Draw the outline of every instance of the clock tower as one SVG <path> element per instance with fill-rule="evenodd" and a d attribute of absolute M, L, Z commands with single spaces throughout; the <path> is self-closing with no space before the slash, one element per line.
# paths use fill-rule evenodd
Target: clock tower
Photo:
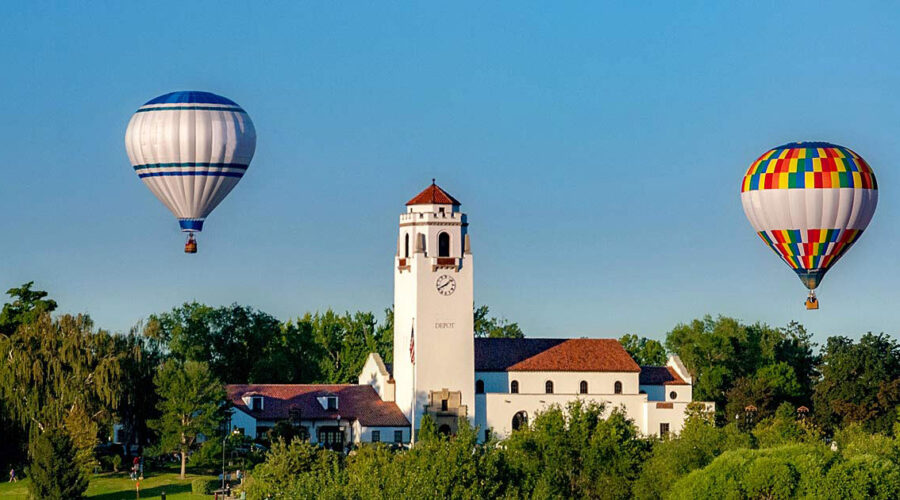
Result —
<path fill-rule="evenodd" d="M 395 275 L 393 376 L 396 384 L 396 402 L 417 431 L 423 415 L 428 414 L 435 420 L 439 432 L 456 433 L 458 417 L 474 418 L 474 366 L 473 273 L 466 215 L 460 212 L 460 202 L 433 183 L 406 204 L 406 212 L 400 215 L 399 235 L 394 264 Z"/>

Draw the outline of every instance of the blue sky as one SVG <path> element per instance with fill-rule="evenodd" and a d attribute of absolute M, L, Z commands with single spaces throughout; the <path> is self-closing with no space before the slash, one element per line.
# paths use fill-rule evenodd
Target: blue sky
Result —
<path fill-rule="evenodd" d="M 896 160 L 900 155 L 900 69 L 896 57 L 900 10 L 886 4 L 673 2 L 559 3 L 192 2 L 22 3 L 4 6 L 0 22 L 2 179 L 0 193 L 0 289 L 31 280 L 52 293 L 66 312 L 89 312 L 100 326 L 121 331 L 148 315 L 188 301 L 251 304 L 285 320 L 316 309 L 380 311 L 392 303 L 392 258 L 402 204 L 435 178 L 469 213 L 475 262 L 476 302 L 519 323 L 529 336 L 617 336 L 629 332 L 660 339 L 676 324 L 711 312 L 778 325 L 801 320 L 822 341 L 828 335 L 898 330 L 900 326 L 900 274 Z M 866 157 L 878 176 L 881 197 L 875 219 L 857 245 L 828 275 L 819 291 L 821 311 L 803 311 L 804 288 L 791 271 L 756 238 L 740 207 L 739 182 L 749 163 L 768 148 L 795 140 L 827 140 L 850 147 Z M 258 133 L 257 153 L 246 177 L 207 221 L 196 257 L 181 254 L 183 238 L 173 217 L 134 175 L 122 144 L 127 121 L 140 104 L 159 94 L 184 89 L 215 91 L 236 101 L 250 113 Z"/>

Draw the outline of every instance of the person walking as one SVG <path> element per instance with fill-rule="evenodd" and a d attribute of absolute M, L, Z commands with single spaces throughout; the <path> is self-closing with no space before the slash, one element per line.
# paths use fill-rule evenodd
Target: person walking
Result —
<path fill-rule="evenodd" d="M 11 468 L 9 472 L 9 482 L 17 482 L 18 480 L 16 476 L 14 468 Z"/>

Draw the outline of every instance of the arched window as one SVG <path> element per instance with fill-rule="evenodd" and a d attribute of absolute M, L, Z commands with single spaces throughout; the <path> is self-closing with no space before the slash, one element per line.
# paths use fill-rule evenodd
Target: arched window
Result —
<path fill-rule="evenodd" d="M 549 380 L 545 382 L 545 392 L 548 394 L 553 394 L 554 391 L 553 382 Z"/>
<path fill-rule="evenodd" d="M 405 236 L 405 252 L 404 256 L 408 258 L 410 255 L 410 237 L 408 233 Z"/>
<path fill-rule="evenodd" d="M 616 381 L 614 384 L 614 393 L 617 394 L 622 394 L 622 384 L 620 381 Z"/>
<path fill-rule="evenodd" d="M 512 420 L 512 427 L 513 431 L 521 429 L 527 426 L 527 413 L 524 411 L 518 411 L 514 416 Z"/>
<path fill-rule="evenodd" d="M 446 232 L 441 232 L 438 237 L 438 257 L 450 257 L 450 235 Z"/>
<path fill-rule="evenodd" d="M 475 390 L 476 394 L 483 394 L 484 392 L 484 382 L 481 380 L 477 380 L 475 386 Z"/>
<path fill-rule="evenodd" d="M 438 431 L 441 435 L 450 437 L 452 431 L 449 425 L 448 424 L 444 424 L 439 427 Z"/>
<path fill-rule="evenodd" d="M 515 394 L 519 393 L 519 384 L 517 380 L 513 380 L 510 384 L 510 393 Z"/>
<path fill-rule="evenodd" d="M 587 381 L 582 381 L 580 382 L 579 393 L 582 394 L 587 394 L 588 392 L 588 385 Z"/>

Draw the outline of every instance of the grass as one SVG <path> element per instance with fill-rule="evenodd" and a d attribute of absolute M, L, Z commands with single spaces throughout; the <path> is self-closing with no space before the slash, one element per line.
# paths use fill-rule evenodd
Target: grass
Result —
<path fill-rule="evenodd" d="M 167 500 L 187 500 L 210 499 L 212 495 L 191 494 L 191 481 L 198 478 L 214 480 L 215 476 L 187 474 L 185 480 L 178 479 L 178 473 L 164 472 L 163 473 L 147 475 L 140 485 L 140 496 L 141 500 L 150 499 L 159 499 L 164 490 Z M 104 473 L 92 476 L 86 495 L 88 498 L 100 500 L 129 500 L 137 498 L 134 481 L 129 478 L 127 473 Z M 28 498 L 28 479 L 23 479 L 16 483 L 0 482 L 0 499 L 15 498 L 23 499 Z"/>

